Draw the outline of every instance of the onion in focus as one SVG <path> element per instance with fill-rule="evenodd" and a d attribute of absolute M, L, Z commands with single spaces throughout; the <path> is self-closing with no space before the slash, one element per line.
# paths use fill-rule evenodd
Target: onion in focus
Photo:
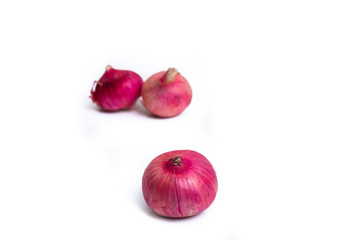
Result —
<path fill-rule="evenodd" d="M 142 184 L 143 195 L 146 202 L 153 211 L 162 216 L 173 218 L 182 218 L 192 216 L 198 214 L 208 208 L 214 200 L 217 192 L 218 186 L 216 174 L 213 167 L 206 157 L 197 152 L 189 150 L 176 150 L 161 154 L 150 162 L 143 175 Z"/>

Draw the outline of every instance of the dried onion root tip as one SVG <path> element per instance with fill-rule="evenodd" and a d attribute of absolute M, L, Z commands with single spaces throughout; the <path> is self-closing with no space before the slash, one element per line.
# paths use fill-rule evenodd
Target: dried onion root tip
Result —
<path fill-rule="evenodd" d="M 175 166 L 180 164 L 182 162 L 181 157 L 174 157 L 176 158 L 172 159 L 172 161 Z"/>
<path fill-rule="evenodd" d="M 166 74 L 165 82 L 168 83 L 170 83 L 174 81 L 176 76 L 178 73 L 177 69 L 175 68 L 169 68 Z"/>

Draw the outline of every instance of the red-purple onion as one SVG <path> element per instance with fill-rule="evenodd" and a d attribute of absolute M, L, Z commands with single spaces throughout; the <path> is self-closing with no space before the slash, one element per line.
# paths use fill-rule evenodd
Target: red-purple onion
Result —
<path fill-rule="evenodd" d="M 191 101 L 192 97 L 192 91 L 190 86 L 187 80 L 174 68 L 170 68 L 166 71 L 163 71 L 155 74 L 145 81 L 142 88 L 141 94 L 143 101 L 144 106 L 153 114 L 160 117 L 172 117 L 177 115 L 184 111 L 185 108 L 187 108 Z"/>
<path fill-rule="evenodd" d="M 108 65 L 105 72 L 99 81 L 94 82 L 95 88 L 94 90 L 94 85 L 91 90 L 91 95 L 90 97 L 95 104 L 100 108 L 106 111 L 115 111 L 129 108 L 134 105 L 135 101 L 140 97 L 143 80 L 139 75 L 134 72 L 125 70 L 119 70 L 115 69 Z"/>
<path fill-rule="evenodd" d="M 198 214 L 208 208 L 214 200 L 217 192 L 218 186 L 216 174 L 214 169 L 210 162 L 200 153 L 190 150 L 176 150 L 161 154 L 151 161 L 144 173 L 142 181 L 142 185 L 143 195 L 146 202 L 153 211 L 159 215 L 171 218 L 182 218 L 192 216 Z"/>

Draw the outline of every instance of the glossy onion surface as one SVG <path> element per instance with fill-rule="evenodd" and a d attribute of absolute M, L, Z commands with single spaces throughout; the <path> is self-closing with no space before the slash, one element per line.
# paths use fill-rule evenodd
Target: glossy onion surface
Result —
<path fill-rule="evenodd" d="M 106 111 L 115 111 L 130 108 L 140 96 L 141 92 L 142 83 L 143 83 L 142 79 L 139 75 L 134 72 L 125 70 L 119 70 L 115 69 L 108 65 L 105 72 L 99 81 L 95 81 L 96 86 L 91 89 L 91 95 L 90 97 L 95 104 L 100 108 Z"/>
<path fill-rule="evenodd" d="M 160 117 L 172 117 L 177 115 L 184 111 L 190 103 L 192 98 L 192 91 L 190 86 L 187 80 L 174 68 L 169 68 L 168 71 L 163 71 L 155 74 L 145 81 L 142 88 L 141 94 L 143 101 L 144 106 L 153 114 Z"/>
<path fill-rule="evenodd" d="M 197 152 L 189 150 L 176 150 L 161 154 L 150 162 L 143 175 L 142 184 L 143 195 L 146 202 L 153 211 L 162 216 L 173 218 L 182 218 L 195 215 L 203 211 L 211 205 L 215 198 L 217 192 L 218 186 L 216 174 L 213 167 L 206 157 Z"/>

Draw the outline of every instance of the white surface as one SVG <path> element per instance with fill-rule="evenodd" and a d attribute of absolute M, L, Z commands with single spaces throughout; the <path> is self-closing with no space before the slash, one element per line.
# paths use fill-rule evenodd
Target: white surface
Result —
<path fill-rule="evenodd" d="M 1 88 L 0 101 L 2 113 L 0 130 L 0 239 L 207 239 L 252 240 L 275 239 L 344 239 L 351 240 L 360 239 L 360 127 L 359 105 L 360 101 L 360 34 L 360 10 L 358 1 L 109 1 L 35 1 L 1 1 L 0 6 L 0 74 Z M 213 205 L 201 215 L 183 220 L 170 220 L 153 215 L 141 196 L 141 177 L 146 166 L 157 154 L 174 149 L 194 149 L 208 157 L 218 174 L 219 190 Z M 154 73 L 175 66 L 190 81 L 194 95 L 190 107 L 180 116 L 170 119 L 149 118 L 139 102 L 132 111 L 107 114 L 97 111 L 88 98 L 92 82 L 101 76 L 107 64 L 137 72 L 145 79 Z"/>

